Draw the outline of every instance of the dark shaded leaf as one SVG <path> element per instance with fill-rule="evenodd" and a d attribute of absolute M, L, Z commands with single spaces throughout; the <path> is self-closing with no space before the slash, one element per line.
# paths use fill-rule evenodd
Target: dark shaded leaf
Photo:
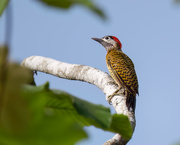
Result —
<path fill-rule="evenodd" d="M 175 3 L 180 4 L 180 0 L 174 0 Z"/>
<path fill-rule="evenodd" d="M 114 114 L 115 115 L 111 115 L 110 112 L 109 108 L 107 108 L 101 105 L 96 105 L 86 101 L 82 100 L 62 91 L 56 90 L 52 90 L 55 95 L 52 100 L 47 105 L 51 108 L 56 108 L 56 110 L 60 115 L 61 113 L 70 117 L 74 120 L 81 122 L 82 124 L 87 126 L 92 125 L 98 128 L 100 128 L 104 130 L 109 131 L 115 132 L 120 134 L 126 139 L 130 139 L 132 135 L 132 129 L 129 121 L 127 116 Z"/>
<path fill-rule="evenodd" d="M 99 128 L 103 128 L 105 129 L 109 128 L 109 124 L 111 123 L 111 118 L 110 109 L 105 107 L 101 105 L 96 105 L 86 101 L 82 100 L 78 98 L 73 98 L 73 105 L 78 113 L 80 115 L 81 115 L 86 118 L 90 125 L 93 125 Z"/>
<path fill-rule="evenodd" d="M 23 107 L 25 111 L 27 109 L 26 104 L 24 100 L 20 94 L 20 89 L 22 84 L 27 83 L 32 79 L 30 75 L 31 73 L 30 71 L 26 69 L 21 67 L 17 64 L 13 63 L 9 63 L 7 57 L 7 47 L 1 47 L 0 50 L 0 99 L 0 125 L 8 130 L 14 130 L 18 131 L 26 127 L 27 124 L 29 120 L 28 119 L 28 113 L 23 116 L 23 118 L 19 118 L 22 117 L 22 112 L 21 108 Z M 20 125 L 19 127 L 17 126 Z"/>
<path fill-rule="evenodd" d="M 52 6 L 54 7 L 63 9 L 67 9 L 73 6 L 74 5 L 80 5 L 85 7 L 89 9 L 95 13 L 102 18 L 105 19 L 106 17 L 103 11 L 99 8 L 90 0 L 38 0 L 41 2 L 47 5 Z"/>

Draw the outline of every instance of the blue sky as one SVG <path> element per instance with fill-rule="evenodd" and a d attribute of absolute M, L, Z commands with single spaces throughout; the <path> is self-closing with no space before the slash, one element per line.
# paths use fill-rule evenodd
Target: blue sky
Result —
<path fill-rule="evenodd" d="M 127 145 L 172 145 L 180 141 L 180 121 L 179 104 L 180 100 L 180 96 L 179 92 L 180 88 L 179 81 L 180 83 L 180 6 L 175 5 L 173 0 L 154 0 L 148 1 L 140 0 L 132 1 L 119 0 L 109 1 L 99 0 L 95 1 L 105 12 L 108 18 L 105 22 L 90 11 L 80 6 L 74 6 L 68 10 L 60 10 L 47 7 L 35 1 L 31 0 L 17 1 L 12 1 L 13 15 L 13 28 L 10 57 L 13 60 L 20 62 L 27 57 L 34 55 L 38 55 L 47 57 L 70 63 L 88 65 L 99 69 L 103 71 L 108 72 L 105 61 L 106 50 L 99 44 L 89 38 L 94 37 L 102 37 L 106 35 L 113 35 L 118 37 L 122 44 L 122 49 L 134 62 L 139 82 L 139 97 L 137 97 L 136 114 L 137 125 L 132 139 Z M 62 79 L 39 72 L 35 78 L 38 85 L 42 84 L 49 80 L 51 86 L 49 87 L 64 90 L 76 96 L 94 103 L 103 105 L 111 108 L 113 114 L 114 108 L 108 104 L 105 99 L 105 95 L 96 86 L 82 82 Z M 109 132 L 105 132 L 99 129 L 92 127 L 85 128 L 89 135 L 89 139 L 80 142 L 76 145 L 95 145 L 102 144 L 115 134 Z M 0 42 L 4 42 L 5 14 L 0 21 Z"/>

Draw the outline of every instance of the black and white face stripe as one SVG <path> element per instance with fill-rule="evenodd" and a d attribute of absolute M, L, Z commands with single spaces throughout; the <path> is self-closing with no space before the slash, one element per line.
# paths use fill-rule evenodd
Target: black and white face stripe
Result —
<path fill-rule="evenodd" d="M 113 38 L 113 36 L 108 36 L 110 35 L 106 36 L 102 38 L 91 38 L 94 40 L 98 42 L 102 45 L 104 46 L 107 51 L 113 48 L 119 48 L 117 47 L 117 43 Z"/>
<path fill-rule="evenodd" d="M 115 47 L 117 42 L 115 41 L 114 40 L 112 36 L 106 36 L 101 39 L 104 41 L 104 45 L 103 45 L 106 49 L 110 49 L 109 48 L 109 47 L 113 47 L 114 46 Z M 107 46 L 108 48 L 106 48 Z"/>

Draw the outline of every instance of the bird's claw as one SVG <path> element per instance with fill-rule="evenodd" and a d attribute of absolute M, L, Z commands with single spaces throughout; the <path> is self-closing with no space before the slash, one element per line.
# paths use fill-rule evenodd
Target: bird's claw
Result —
<path fill-rule="evenodd" d="M 123 88 L 120 88 L 116 90 L 113 94 L 108 96 L 108 101 L 110 105 L 112 105 L 112 101 L 111 103 L 112 98 L 116 95 L 121 95 L 125 93 L 125 92 L 124 90 L 122 94 L 122 92 L 118 92 Z"/>
<path fill-rule="evenodd" d="M 35 70 L 32 72 L 37 75 L 37 71 Z"/>

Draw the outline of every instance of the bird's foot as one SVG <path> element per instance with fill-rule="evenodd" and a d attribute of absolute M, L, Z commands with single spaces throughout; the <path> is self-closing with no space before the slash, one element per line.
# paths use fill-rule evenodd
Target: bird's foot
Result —
<path fill-rule="evenodd" d="M 125 90 L 123 90 L 123 92 L 119 90 L 122 90 L 122 87 L 119 87 L 113 94 L 108 96 L 108 101 L 111 106 L 112 102 L 111 103 L 112 98 L 116 95 L 123 95 L 121 94 L 125 95 Z"/>
<path fill-rule="evenodd" d="M 38 75 L 36 70 L 34 70 L 33 73 L 34 74 Z"/>

